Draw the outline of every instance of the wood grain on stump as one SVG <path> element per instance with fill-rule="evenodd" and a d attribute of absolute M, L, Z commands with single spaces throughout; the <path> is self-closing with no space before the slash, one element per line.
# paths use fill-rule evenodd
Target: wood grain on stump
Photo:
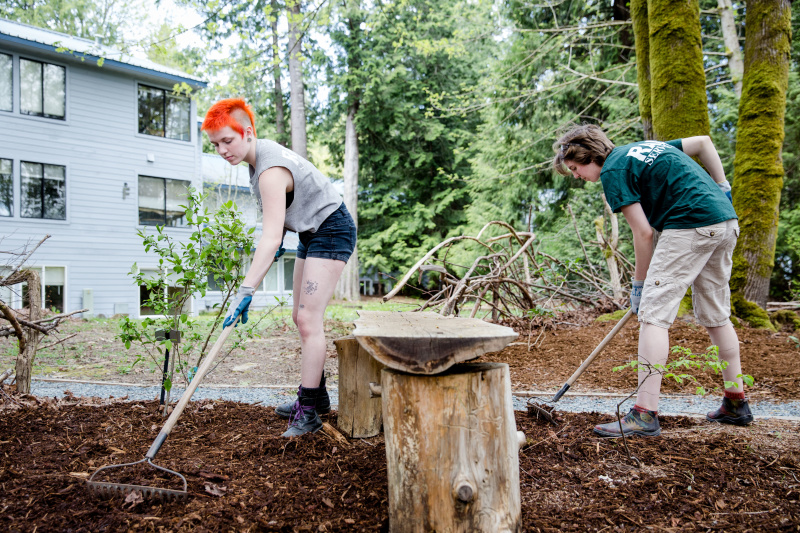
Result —
<path fill-rule="evenodd" d="M 381 403 L 380 398 L 372 396 L 369 385 L 372 382 L 380 382 L 380 372 L 385 366 L 376 360 L 363 348 L 359 344 L 353 336 L 347 336 L 334 341 L 338 355 L 338 365 L 339 375 L 338 382 L 339 392 L 338 415 L 338 427 L 347 437 L 363 438 L 375 436 L 379 433 L 382 424 Z"/>
<path fill-rule="evenodd" d="M 389 493 L 390 532 L 515 532 L 521 530 L 518 439 L 513 411 L 508 365 L 496 363 L 458 364 L 442 374 L 427 376 L 413 375 L 386 368 L 382 372 L 382 393 Z"/>
<path fill-rule="evenodd" d="M 418 374 L 435 374 L 443 371 L 455 364 L 476 358 L 486 353 L 501 350 L 518 335 L 513 329 L 475 319 L 455 317 L 444 317 L 434 312 L 400 312 L 360 311 L 353 334 L 360 344 L 376 359 L 390 368 Z"/>

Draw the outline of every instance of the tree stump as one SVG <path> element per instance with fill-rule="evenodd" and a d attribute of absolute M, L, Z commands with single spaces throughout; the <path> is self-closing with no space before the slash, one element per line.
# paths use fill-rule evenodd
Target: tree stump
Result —
<path fill-rule="evenodd" d="M 518 437 L 514 418 L 508 365 L 496 363 L 468 364 L 455 365 L 443 374 L 427 376 L 414 375 L 387 368 L 382 371 L 382 398 L 388 475 L 390 532 L 516 532 L 521 530 L 521 510 L 519 480 Z"/>
<path fill-rule="evenodd" d="M 385 366 L 376 360 L 363 348 L 359 344 L 353 336 L 347 336 L 334 341 L 338 354 L 339 385 L 338 428 L 349 437 L 362 438 L 371 437 L 379 434 L 382 423 L 381 402 L 380 398 L 371 396 L 369 382 L 379 383 L 381 379 L 381 371 Z"/>
<path fill-rule="evenodd" d="M 353 334 L 361 345 L 376 359 L 388 367 L 407 372 L 421 374 L 437 374 L 457 363 L 476 358 L 488 352 L 501 350 L 518 335 L 513 329 L 476 319 L 443 316 L 430 312 L 380 312 L 360 311 Z"/>

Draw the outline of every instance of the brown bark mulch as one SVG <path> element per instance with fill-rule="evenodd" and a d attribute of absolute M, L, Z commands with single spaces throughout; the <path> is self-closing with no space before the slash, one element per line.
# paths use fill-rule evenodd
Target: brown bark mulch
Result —
<path fill-rule="evenodd" d="M 0 396 L 0 531 L 384 531 L 388 530 L 386 460 L 382 437 L 341 443 L 321 433 L 290 440 L 279 437 L 286 425 L 270 407 L 208 401 L 191 403 L 154 462 L 183 473 L 189 482 L 190 499 L 178 503 L 134 498 L 97 499 L 86 489 L 85 478 L 101 465 L 142 459 L 163 423 L 155 402 L 125 402 L 68 397 L 61 400 Z M 622 531 L 639 530 L 800 531 L 800 438 L 795 423 L 760 420 L 747 429 L 705 424 L 686 418 L 663 418 L 664 437 L 629 441 L 630 451 L 643 462 L 640 469 L 627 456 L 621 442 L 594 438 L 590 430 L 599 415 L 560 413 L 560 427 L 548 426 L 517 412 L 517 424 L 529 441 L 520 454 L 523 531 Z M 144 468 L 107 481 L 170 485 L 170 480 L 151 478 L 152 470 Z"/>
<path fill-rule="evenodd" d="M 513 390 L 558 390 L 614 326 L 617 322 L 591 323 L 577 327 L 556 324 L 556 330 L 551 327 L 520 332 L 520 337 L 502 351 L 485 355 L 476 361 L 485 362 L 500 362 L 509 364 Z M 776 333 L 744 327 L 736 330 L 739 337 L 743 373 L 752 375 L 755 380 L 754 386 L 747 389 L 748 397 L 767 400 L 800 399 L 800 347 L 789 336 L 798 337 L 798 333 L 782 332 Z M 612 369 L 636 358 L 638 351 L 638 325 L 634 318 L 622 329 L 572 387 L 570 391 L 615 392 L 630 392 L 636 387 L 636 374 L 631 369 L 614 373 Z M 704 352 L 711 342 L 704 328 L 691 321 L 678 319 L 670 330 L 670 346 L 688 347 L 695 353 Z M 722 378 L 709 371 L 705 373 L 689 370 L 708 391 L 722 386 Z M 662 392 L 694 394 L 696 386 L 689 382 L 679 386 L 675 381 L 664 379 Z"/>

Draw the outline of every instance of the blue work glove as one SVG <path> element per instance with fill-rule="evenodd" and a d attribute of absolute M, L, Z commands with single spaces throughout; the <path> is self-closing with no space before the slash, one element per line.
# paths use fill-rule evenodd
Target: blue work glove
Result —
<path fill-rule="evenodd" d="M 732 201 L 731 187 L 730 183 L 726 180 L 722 182 L 717 182 L 717 184 L 722 191 L 731 202 L 732 205 Z"/>
<path fill-rule="evenodd" d="M 241 323 L 244 324 L 248 321 L 248 316 L 249 306 L 256 288 L 245 286 L 241 286 L 229 307 L 223 324 L 223 328 L 229 327 L 230 325 L 235 323 L 237 318 L 241 314 Z"/>
<path fill-rule="evenodd" d="M 286 250 L 281 243 L 281 245 L 275 254 L 274 259 L 276 261 L 283 255 L 285 254 Z"/>
<path fill-rule="evenodd" d="M 632 280 L 632 287 L 630 296 L 631 308 L 634 314 L 638 314 L 642 295 L 642 291 L 644 283 L 644 280 Z"/>

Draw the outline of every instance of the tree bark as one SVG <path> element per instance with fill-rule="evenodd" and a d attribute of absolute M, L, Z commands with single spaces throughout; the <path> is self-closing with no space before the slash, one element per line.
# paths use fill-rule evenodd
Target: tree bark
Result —
<path fill-rule="evenodd" d="M 37 349 L 42 333 L 34 328 L 26 328 L 24 343 L 20 342 L 21 348 L 16 359 L 15 372 L 16 387 L 18 392 L 26 394 L 30 393 L 33 362 L 35 358 Z M 35 271 L 29 269 L 26 273 L 28 292 L 29 309 L 28 322 L 35 322 L 41 318 L 41 283 L 39 274 Z"/>
<path fill-rule="evenodd" d="M 652 121 L 651 98 L 651 76 L 649 58 L 649 38 L 647 0 L 630 0 L 631 12 L 635 42 L 637 69 L 637 78 L 639 94 L 639 108 L 642 124 L 644 140 L 654 140 Z"/>
<path fill-rule="evenodd" d="M 781 156 L 784 137 L 784 123 L 790 61 L 791 9 L 789 0 L 765 0 L 748 3 L 746 17 L 745 65 L 742 95 L 739 107 L 733 188 L 734 206 L 739 216 L 741 233 L 735 250 L 731 288 L 747 300 L 766 308 L 770 277 L 773 269 L 780 199 L 784 173 Z"/>
<path fill-rule="evenodd" d="M 271 24 L 272 34 L 273 66 L 274 94 L 276 113 L 276 132 L 277 142 L 283 146 L 286 146 L 285 121 L 283 94 L 281 82 L 281 74 L 279 50 L 278 37 L 278 16 L 280 9 L 277 0 L 271 0 L 271 4 L 273 19 Z"/>
<path fill-rule="evenodd" d="M 339 396 L 337 427 L 347 436 L 353 438 L 365 438 L 377 435 L 380 431 L 382 423 L 382 410 L 380 398 L 371 396 L 369 383 L 381 383 L 381 371 L 385 366 L 372 357 L 358 342 L 352 335 L 334 341 L 337 351 L 339 376 L 338 380 Z"/>
<path fill-rule="evenodd" d="M 357 205 L 358 191 L 359 156 L 358 139 L 355 123 L 355 117 L 357 112 L 358 102 L 349 107 L 346 120 L 344 166 L 343 172 L 344 184 L 344 202 L 354 221 L 358 227 Z M 356 249 L 344 268 L 336 289 L 336 298 L 357 302 L 360 298 L 360 289 L 358 255 Z"/>
<path fill-rule="evenodd" d="M 720 22 L 724 41 L 728 58 L 728 64 L 731 77 L 737 97 L 741 98 L 743 81 L 744 65 L 742 53 L 739 43 L 737 27 L 735 23 L 735 14 L 730 0 L 717 0 L 720 16 Z"/>
<path fill-rule="evenodd" d="M 457 365 L 445 373 L 431 376 L 412 375 L 389 369 L 382 370 L 382 398 L 387 465 L 389 512 L 389 529 L 393 532 L 516 532 L 521 530 L 521 510 L 519 480 L 519 443 L 513 411 L 508 365 L 497 363 Z"/>
<path fill-rule="evenodd" d="M 289 24 L 288 53 L 290 80 L 290 95 L 291 149 L 303 158 L 308 158 L 307 148 L 306 117 L 304 97 L 304 88 L 302 64 L 302 31 L 303 17 L 301 7 L 301 0 L 294 0 L 289 9 Z"/>
<path fill-rule="evenodd" d="M 599 217 L 595 222 L 595 227 L 598 240 L 603 248 L 603 254 L 606 260 L 613 294 L 616 300 L 621 300 L 624 296 L 622 289 L 620 273 L 616 257 L 616 252 L 618 248 L 619 234 L 617 215 L 612 211 L 603 194 L 604 210 L 610 221 L 611 230 L 609 236 L 605 236 L 603 217 Z"/>
<path fill-rule="evenodd" d="M 710 134 L 710 126 L 707 105 L 698 0 L 686 0 L 679 2 L 668 0 L 647 0 L 649 39 L 649 59 L 651 75 L 651 103 L 654 138 L 662 141 L 685 137 Z"/>

